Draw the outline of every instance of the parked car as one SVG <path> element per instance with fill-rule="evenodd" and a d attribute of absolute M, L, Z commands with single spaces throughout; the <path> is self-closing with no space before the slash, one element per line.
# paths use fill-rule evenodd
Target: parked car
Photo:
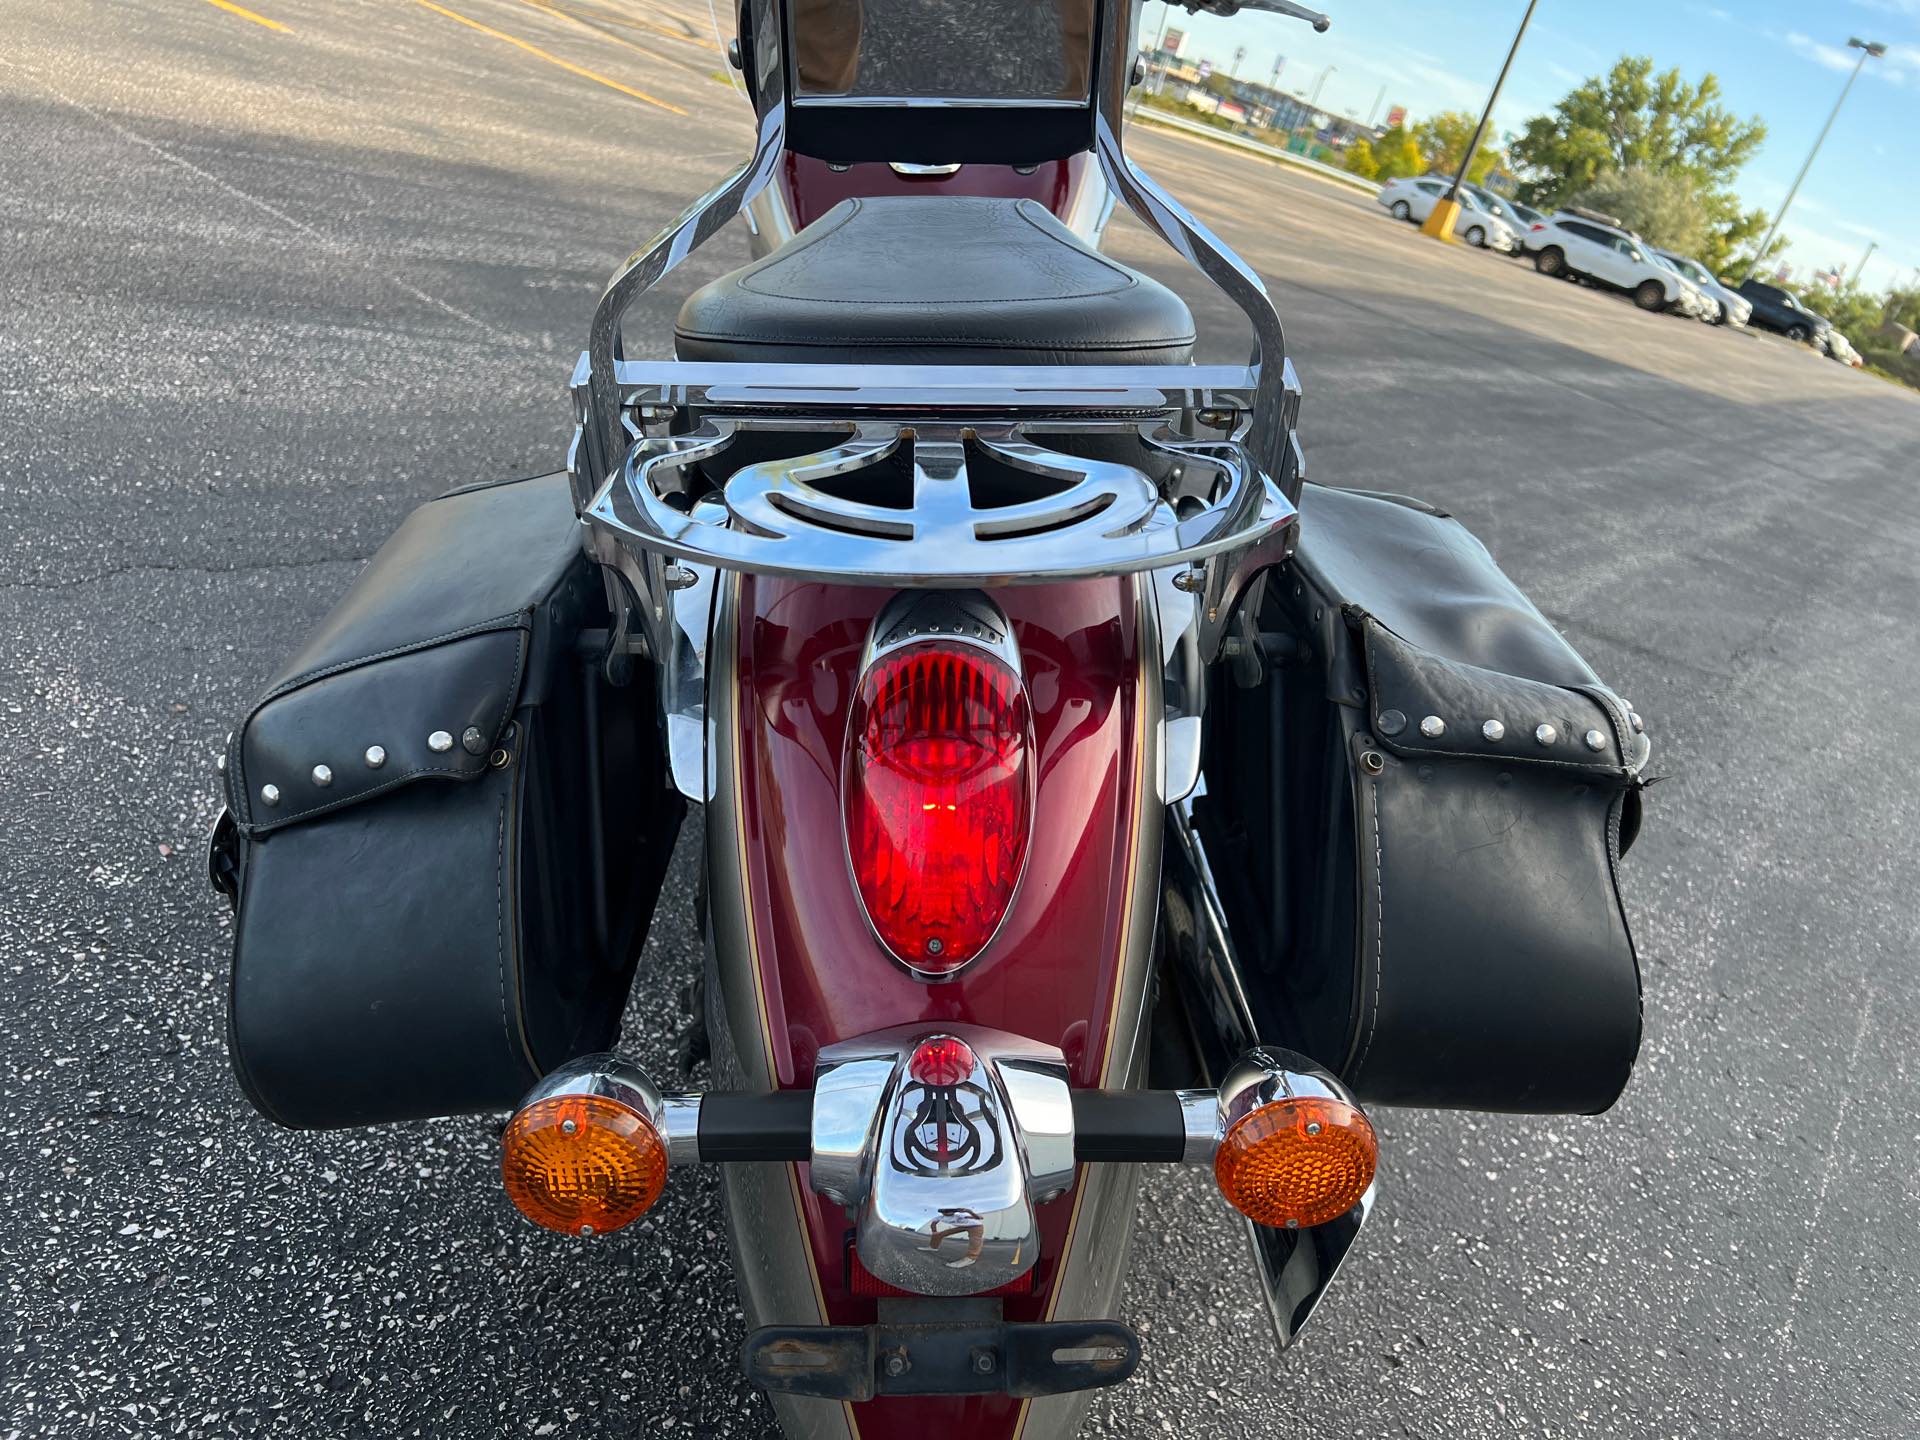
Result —
<path fill-rule="evenodd" d="M 1547 217 L 1540 212 L 1482 186 L 1470 185 L 1465 187 L 1494 215 L 1504 221 L 1515 233 L 1516 243 L 1511 252 L 1516 256 L 1524 256 L 1527 250 L 1521 242 L 1533 225 L 1544 222 Z"/>
<path fill-rule="evenodd" d="M 1657 249 L 1654 253 L 1665 260 L 1693 283 L 1710 300 L 1717 306 L 1719 324 L 1744 327 L 1749 323 L 1753 310 L 1752 303 L 1736 291 L 1720 283 L 1705 266 L 1695 259 L 1669 251 Z"/>
<path fill-rule="evenodd" d="M 1677 309 L 1692 315 L 1699 305 L 1696 288 L 1677 271 L 1657 261 L 1634 233 L 1617 223 L 1587 211 L 1565 209 L 1530 230 L 1524 242 L 1541 274 L 1557 277 L 1571 276 L 1630 294 L 1641 308 L 1651 311 Z"/>
<path fill-rule="evenodd" d="M 1738 292 L 1752 304 L 1752 322 L 1802 343 L 1813 342 L 1824 348 L 1824 337 L 1832 327 L 1831 321 L 1811 311 L 1792 293 L 1780 287 L 1749 278 L 1738 287 Z"/>
<path fill-rule="evenodd" d="M 1450 180 L 1426 176 L 1400 178 L 1383 184 L 1377 199 L 1396 219 L 1422 224 L 1451 185 Z M 1486 207 L 1470 187 L 1463 187 L 1459 196 L 1464 211 L 1454 232 L 1469 245 L 1509 252 L 1517 249 L 1520 243 L 1517 230 Z"/>
<path fill-rule="evenodd" d="M 1681 313 L 1702 323 L 1716 323 L 1718 319 L 1718 306 L 1703 293 L 1679 268 L 1676 264 L 1659 251 L 1643 246 L 1651 259 L 1688 282 L 1675 308 Z"/>
<path fill-rule="evenodd" d="M 1863 358 L 1845 335 L 1836 328 L 1830 328 L 1825 334 L 1825 350 L 1829 357 L 1853 368 L 1862 368 L 1864 363 Z"/>

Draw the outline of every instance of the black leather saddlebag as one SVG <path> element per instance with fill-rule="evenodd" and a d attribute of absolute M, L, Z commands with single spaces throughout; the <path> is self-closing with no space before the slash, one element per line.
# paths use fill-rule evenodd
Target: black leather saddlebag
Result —
<path fill-rule="evenodd" d="M 224 759 L 230 817 L 214 844 L 214 879 L 237 900 L 230 1036 L 233 1065 L 244 1091 L 270 1119 L 294 1127 L 335 1127 L 512 1107 L 546 1070 L 613 1039 L 683 809 L 665 781 L 649 667 L 626 689 L 606 686 L 601 669 L 608 610 L 598 573 L 585 561 L 564 475 L 459 490 L 416 509 L 377 554 L 236 730 Z"/>
<path fill-rule="evenodd" d="M 1252 689 L 1221 680 L 1210 703 L 1209 790 L 1195 811 L 1217 869 L 1260 1036 L 1313 1055 L 1373 1103 L 1526 1112 L 1600 1112 L 1623 1090 L 1638 1050 L 1641 1022 L 1638 965 L 1617 885 L 1617 862 L 1637 831 L 1647 742 L 1639 722 L 1457 521 L 1414 500 L 1305 486 L 1298 555 L 1269 577 L 1258 615 L 1265 651 L 1279 660 Z"/>

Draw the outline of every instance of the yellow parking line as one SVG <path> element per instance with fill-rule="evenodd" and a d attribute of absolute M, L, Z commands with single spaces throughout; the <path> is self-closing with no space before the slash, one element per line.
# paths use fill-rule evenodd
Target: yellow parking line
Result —
<path fill-rule="evenodd" d="M 244 8 L 228 0 L 208 0 L 208 2 L 230 13 L 275 31 L 288 33 L 289 27 Z"/>
<path fill-rule="evenodd" d="M 572 73 L 594 81 L 614 90 L 679 115 L 688 115 L 686 110 L 554 55 L 517 38 L 459 14 L 429 0 L 415 0 L 421 5 L 478 31 L 511 44 L 522 50 Z M 214 4 L 225 0 L 213 0 Z"/>
<path fill-rule="evenodd" d="M 587 32 L 597 38 L 623 46 L 651 59 L 704 74 L 701 68 L 689 62 L 668 56 L 608 31 L 584 19 L 545 0 L 522 0 L 528 5 L 555 19 Z"/>

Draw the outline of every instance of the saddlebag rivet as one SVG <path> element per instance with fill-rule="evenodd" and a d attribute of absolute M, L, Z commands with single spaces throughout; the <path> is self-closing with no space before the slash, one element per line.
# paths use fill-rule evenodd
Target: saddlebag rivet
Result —
<path fill-rule="evenodd" d="M 218 772 L 224 773 L 227 765 L 227 759 L 225 753 L 223 752 L 216 756 L 216 768 Z"/>
<path fill-rule="evenodd" d="M 469 726 L 463 732 L 461 738 L 462 747 L 470 754 L 477 755 L 484 753 L 487 749 L 487 739 L 477 727 Z"/>
<path fill-rule="evenodd" d="M 314 785 L 323 788 L 330 786 L 334 777 L 330 767 L 324 764 L 319 764 L 312 767 L 311 778 Z"/>
<path fill-rule="evenodd" d="M 429 735 L 427 743 L 430 750 L 435 753 L 445 753 L 451 750 L 454 742 L 450 732 L 443 730 L 436 730 Z"/>
<path fill-rule="evenodd" d="M 911 1368 L 911 1362 L 904 1349 L 897 1349 L 887 1354 L 884 1365 L 887 1376 L 897 1378 L 907 1373 Z"/>
<path fill-rule="evenodd" d="M 1645 725 L 1641 716 L 1636 712 L 1629 712 L 1629 719 L 1631 727 L 1636 734 L 1644 733 Z"/>
<path fill-rule="evenodd" d="M 1484 739 L 1489 742 L 1496 743 L 1502 740 L 1505 734 L 1505 728 L 1503 722 L 1498 719 L 1489 719 L 1482 725 L 1482 734 Z"/>
<path fill-rule="evenodd" d="M 1380 713 L 1377 722 L 1377 729 L 1383 735 L 1391 737 L 1400 733 L 1406 725 L 1406 715 L 1396 709 L 1389 709 Z"/>
<path fill-rule="evenodd" d="M 1363 768 L 1371 774 L 1378 775 L 1384 770 L 1384 759 L 1378 752 L 1368 751 L 1362 753 L 1361 761 Z"/>
<path fill-rule="evenodd" d="M 1427 738 L 1434 739 L 1442 737 L 1446 730 L 1446 725 L 1443 719 L 1436 715 L 1427 715 L 1420 723 L 1420 733 Z"/>
<path fill-rule="evenodd" d="M 376 770 L 383 767 L 387 759 L 387 753 L 383 747 L 376 744 L 368 747 L 364 753 L 364 761 L 367 767 Z"/>
<path fill-rule="evenodd" d="M 282 794 L 276 785 L 270 783 L 263 786 L 260 793 L 262 801 L 269 807 L 278 805 Z"/>
<path fill-rule="evenodd" d="M 490 757 L 490 763 L 493 768 L 504 768 L 510 761 L 511 757 L 509 752 L 503 748 L 498 748 L 493 751 Z"/>
<path fill-rule="evenodd" d="M 1543 746 L 1549 746 L 1555 743 L 1558 737 L 1558 733 L 1556 727 L 1550 723 L 1542 723 L 1536 729 L 1534 733 L 1536 741 Z"/>
<path fill-rule="evenodd" d="M 1584 742 L 1591 751 L 1598 752 L 1602 751 L 1606 748 L 1607 740 L 1603 732 L 1598 729 L 1589 729 L 1584 736 Z"/>
<path fill-rule="evenodd" d="M 972 1355 L 972 1369 L 977 1374 L 986 1375 L 994 1373 L 997 1367 L 997 1360 L 993 1351 L 985 1348 L 974 1348 Z"/>

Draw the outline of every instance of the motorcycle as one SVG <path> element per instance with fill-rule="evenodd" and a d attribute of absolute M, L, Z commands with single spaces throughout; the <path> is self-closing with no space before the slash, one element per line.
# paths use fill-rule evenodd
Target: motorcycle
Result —
<path fill-rule="evenodd" d="M 455 489 L 411 515 L 233 733 L 209 873 L 237 909 L 229 1046 L 243 1091 L 274 1122 L 315 1128 L 504 1110 L 503 1189 L 529 1221 L 581 1240 L 608 1237 L 648 1213 L 677 1167 L 719 1164 L 746 1334 L 738 1362 L 792 1436 L 1069 1436 L 1095 1389 L 1127 1380 L 1142 1344 L 1120 1313 L 1140 1165 L 1204 1166 L 1245 1222 L 1278 1345 L 1294 1343 L 1359 1237 L 1382 1171 L 1369 1105 L 1597 1113 L 1624 1088 L 1639 1045 L 1641 993 L 1616 870 L 1639 827 L 1646 729 L 1451 516 L 1408 497 L 1306 482 L 1298 380 L 1262 281 L 1126 155 L 1123 102 L 1139 74 L 1137 0 L 742 0 L 733 51 L 759 122 L 752 157 L 614 273 L 572 379 L 576 427 L 563 474 Z M 687 1054 L 710 1065 L 705 1091 L 673 1091 L 610 1048 L 687 806 L 704 813 L 703 972 Z M 1253 327 L 1247 365 L 1196 364 L 1185 303 L 1096 247 L 1118 203 L 1228 296 Z M 740 214 L 758 257 L 685 301 L 670 362 L 626 359 L 621 322 L 632 303 Z M 1326 23 L 1286 0 L 1189 0 L 1188 9 L 1273 11 Z"/>

